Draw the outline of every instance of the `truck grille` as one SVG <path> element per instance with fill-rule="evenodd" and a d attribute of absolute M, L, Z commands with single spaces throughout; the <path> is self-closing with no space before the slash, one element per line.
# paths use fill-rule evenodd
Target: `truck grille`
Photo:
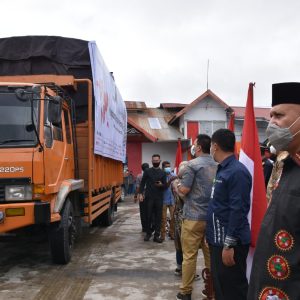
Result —
<path fill-rule="evenodd" d="M 5 199 L 5 186 L 1 184 L 0 187 L 0 201 L 4 201 Z"/>

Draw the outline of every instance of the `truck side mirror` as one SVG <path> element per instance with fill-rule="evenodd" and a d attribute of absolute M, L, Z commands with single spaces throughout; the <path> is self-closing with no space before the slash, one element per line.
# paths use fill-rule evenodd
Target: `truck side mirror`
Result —
<path fill-rule="evenodd" d="M 48 119 L 51 123 L 55 123 L 56 124 L 61 122 L 62 104 L 62 100 L 60 96 L 54 96 L 50 98 L 48 105 Z"/>

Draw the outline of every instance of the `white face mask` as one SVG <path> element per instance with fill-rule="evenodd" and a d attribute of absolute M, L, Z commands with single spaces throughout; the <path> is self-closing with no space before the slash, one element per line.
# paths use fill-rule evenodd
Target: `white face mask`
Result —
<path fill-rule="evenodd" d="M 215 161 L 215 157 L 214 156 L 216 151 L 214 150 L 212 149 L 214 148 L 210 148 L 210 154 Z"/>
<path fill-rule="evenodd" d="M 195 148 L 196 148 L 195 145 L 192 145 L 191 149 L 190 150 L 191 155 L 192 155 L 194 158 L 196 153 Z"/>
<path fill-rule="evenodd" d="M 272 144 L 270 147 L 270 152 L 271 154 L 275 154 L 276 156 L 276 150 Z"/>
<path fill-rule="evenodd" d="M 275 124 L 269 123 L 268 128 L 267 126 L 266 134 L 270 143 L 272 144 L 277 151 L 287 150 L 290 143 L 293 139 L 300 131 L 300 130 L 298 131 L 294 134 L 291 133 L 290 128 L 300 119 L 300 115 L 289 127 L 284 127 L 282 128 Z"/>

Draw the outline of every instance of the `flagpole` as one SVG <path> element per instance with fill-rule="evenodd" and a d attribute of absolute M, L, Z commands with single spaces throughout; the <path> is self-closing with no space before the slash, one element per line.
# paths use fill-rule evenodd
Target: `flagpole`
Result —
<path fill-rule="evenodd" d="M 208 89 L 208 85 L 209 71 L 209 60 L 208 58 L 207 65 L 207 91 Z"/>

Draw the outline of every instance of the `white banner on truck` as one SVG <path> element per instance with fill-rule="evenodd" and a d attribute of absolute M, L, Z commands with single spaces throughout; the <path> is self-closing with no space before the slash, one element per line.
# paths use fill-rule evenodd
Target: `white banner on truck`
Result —
<path fill-rule="evenodd" d="M 89 51 L 93 77 L 93 85 L 95 101 L 95 111 L 94 146 L 94 153 L 117 160 L 125 162 L 126 158 L 127 123 L 127 113 L 125 104 L 116 86 L 113 78 L 111 74 L 108 70 L 104 62 L 95 42 L 91 41 L 89 44 Z"/>

